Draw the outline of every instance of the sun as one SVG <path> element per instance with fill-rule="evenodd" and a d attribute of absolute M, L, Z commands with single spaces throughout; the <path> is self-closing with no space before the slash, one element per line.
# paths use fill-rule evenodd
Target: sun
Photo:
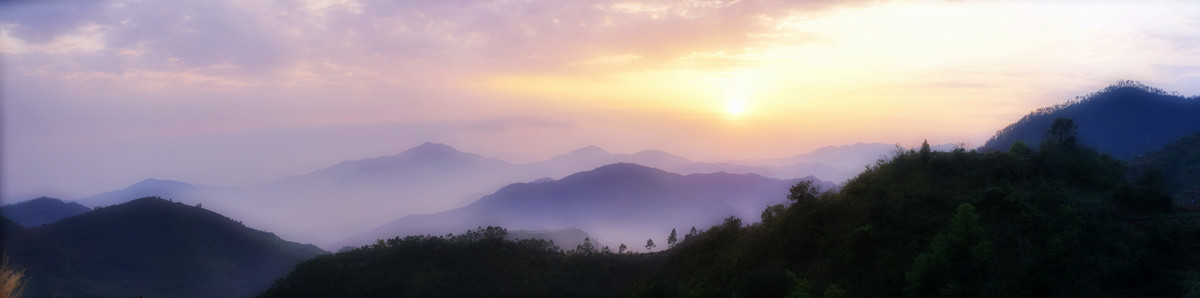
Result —
<path fill-rule="evenodd" d="M 736 116 L 740 115 L 745 112 L 746 106 L 746 100 L 739 98 L 730 99 L 727 103 L 726 110 L 727 113 L 732 116 Z"/>

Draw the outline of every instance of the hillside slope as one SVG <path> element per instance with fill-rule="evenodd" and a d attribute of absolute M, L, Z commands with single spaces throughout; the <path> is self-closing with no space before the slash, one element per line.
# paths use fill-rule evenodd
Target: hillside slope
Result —
<path fill-rule="evenodd" d="M 1200 130 L 1200 97 L 1187 98 L 1134 82 L 1120 82 L 1088 96 L 1060 105 L 1037 110 L 1001 130 L 982 147 L 994 151 L 1005 151 L 1017 140 L 1035 146 L 1043 140 L 1043 131 L 1057 118 L 1073 119 L 1079 127 L 1079 139 L 1082 144 L 1122 160 L 1130 160 L 1151 150 L 1155 150 Z"/>
<path fill-rule="evenodd" d="M 6 206 L 0 207 L 0 214 L 9 219 L 25 227 L 33 227 L 55 222 L 65 218 L 74 216 L 85 213 L 92 209 L 74 202 L 66 202 L 56 198 L 40 197 L 35 199 Z"/>
<path fill-rule="evenodd" d="M 1130 219 L 1155 218 L 1139 215 L 1161 195 L 1128 183 L 1121 163 L 1091 149 L 1063 143 L 1048 143 L 1037 149 L 1019 146 L 1010 152 L 905 152 L 849 181 L 840 192 L 820 194 L 798 187 L 791 192 L 792 203 L 764 211 L 762 224 L 743 226 L 740 221 L 729 221 L 679 245 L 659 273 L 635 287 L 636 296 L 780 297 L 785 296 L 944 296 L 1047 297 L 1179 296 L 1185 284 L 1168 273 L 1174 270 L 1191 270 L 1178 258 L 1184 251 L 1180 241 L 1194 236 L 1163 220 L 1150 224 Z"/>
<path fill-rule="evenodd" d="M 240 297 L 251 296 L 267 288 L 273 280 L 286 274 L 295 264 L 324 252 L 315 246 L 284 241 L 273 234 L 248 228 L 219 214 L 200 208 L 150 197 L 97 210 L 37 228 L 20 230 L 6 237 L 3 245 L 13 263 L 27 269 L 26 274 L 29 278 L 25 294 L 31 296 L 133 296 L 142 295 L 150 297 Z"/>

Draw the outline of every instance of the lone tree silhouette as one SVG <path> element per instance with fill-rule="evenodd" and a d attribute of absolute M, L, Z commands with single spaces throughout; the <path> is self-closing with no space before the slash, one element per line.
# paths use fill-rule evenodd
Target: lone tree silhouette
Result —
<path fill-rule="evenodd" d="M 618 249 L 619 249 L 619 253 L 623 253 L 627 250 L 627 246 L 623 243 L 621 243 Z"/>
<path fill-rule="evenodd" d="M 646 247 L 648 251 L 652 251 L 655 246 L 656 246 L 652 239 L 648 239 L 648 240 L 645 246 Z"/>
<path fill-rule="evenodd" d="M 1057 118 L 1051 126 L 1050 130 L 1046 132 L 1046 141 L 1054 143 L 1068 145 L 1075 145 L 1077 141 L 1077 134 L 1078 127 L 1072 119 L 1064 118 Z"/>
<path fill-rule="evenodd" d="M 919 153 L 920 159 L 924 161 L 928 161 L 930 159 L 931 155 L 931 148 L 927 140 L 924 140 L 921 146 Z"/>
<path fill-rule="evenodd" d="M 671 233 L 667 239 L 668 243 L 668 246 L 671 247 L 675 246 L 678 242 L 678 238 L 677 234 L 676 229 L 672 229 Z"/>

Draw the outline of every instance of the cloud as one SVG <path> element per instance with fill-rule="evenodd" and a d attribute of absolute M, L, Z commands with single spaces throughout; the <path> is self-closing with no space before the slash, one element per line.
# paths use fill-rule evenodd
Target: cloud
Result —
<path fill-rule="evenodd" d="M 280 81 L 296 79 L 294 74 L 307 65 L 334 65 L 338 68 L 362 67 L 394 80 L 433 80 L 456 79 L 481 73 L 586 71 L 590 66 L 610 69 L 614 66 L 583 63 L 607 57 L 638 57 L 638 63 L 620 67 L 656 67 L 696 53 L 713 52 L 735 53 L 769 42 L 767 37 L 779 33 L 778 22 L 798 12 L 820 11 L 847 1 L 556 1 L 347 1 L 333 4 L 313 1 L 113 1 L 31 1 L 12 3 L 0 15 L 9 42 L 28 44 L 43 55 L 54 52 L 47 45 L 72 42 L 83 31 L 90 38 L 99 38 L 99 48 L 86 55 L 61 54 L 57 63 L 15 58 L 10 62 L 29 71 L 100 72 L 118 73 L 129 70 L 196 73 L 205 75 Z M 338 76 L 336 71 L 317 76 Z"/>
<path fill-rule="evenodd" d="M 112 2 L 102 1 L 41 1 L 28 0 L 24 1 L 11 1 L 2 5 L 0 12 L 0 22 L 17 25 L 10 29 L 15 37 L 34 43 L 45 43 L 59 36 L 69 34 L 80 29 L 90 23 L 106 21 L 107 16 L 105 12 Z"/>

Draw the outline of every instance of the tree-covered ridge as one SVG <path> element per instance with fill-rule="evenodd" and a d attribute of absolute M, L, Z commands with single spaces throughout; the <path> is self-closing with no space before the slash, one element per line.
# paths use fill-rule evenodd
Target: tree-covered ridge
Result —
<path fill-rule="evenodd" d="M 1065 143 L 1047 142 L 1035 149 L 1019 142 L 1006 152 L 981 153 L 972 151 L 932 152 L 925 148 L 904 152 L 873 167 L 847 183 L 840 192 L 818 193 L 802 184 L 792 189 L 791 204 L 771 207 L 763 212 L 762 223 L 744 227 L 733 219 L 677 246 L 664 267 L 652 278 L 638 285 L 634 292 L 646 296 L 739 296 L 743 297 L 888 296 L 990 296 L 1013 297 L 1046 296 L 1117 296 L 1180 295 L 1179 275 L 1168 274 L 1168 270 L 1195 270 L 1194 262 L 1181 262 L 1179 241 L 1185 238 L 1178 226 L 1162 220 L 1130 220 L 1161 211 L 1161 193 L 1125 181 L 1123 164 L 1090 148 Z"/>
<path fill-rule="evenodd" d="M 148 197 L 96 210 L 36 228 L 17 230 L 5 236 L 3 245 L 5 252 L 15 266 L 26 269 L 27 282 L 25 294 L 35 297 L 60 296 L 64 297 L 129 296 L 143 295 L 149 297 L 231 297 L 252 295 L 266 289 L 272 281 L 286 274 L 296 263 L 325 252 L 314 246 L 284 241 L 273 234 L 252 229 L 212 211 L 154 197 Z"/>
<path fill-rule="evenodd" d="M 1123 81 L 1109 86 L 1098 92 L 1083 96 L 1059 105 L 1039 109 L 997 132 L 982 148 L 992 151 L 1005 151 L 1016 141 L 1037 145 L 1041 142 L 1044 130 L 1057 118 L 1073 119 L 1080 127 L 1080 134 L 1083 144 L 1122 160 L 1129 160 L 1200 130 L 1200 100 L 1200 96 L 1186 97 L 1131 81 Z"/>
<path fill-rule="evenodd" d="M 456 235 L 434 236 L 412 236 L 380 240 L 375 244 L 331 255 L 322 255 L 300 264 L 286 277 L 278 281 L 259 297 L 427 297 L 434 296 L 457 297 L 609 297 L 619 295 L 640 277 L 660 266 L 666 254 L 634 254 L 614 253 L 606 247 L 598 248 L 587 242 L 565 252 L 551 242 L 537 239 L 506 240 L 507 230 L 495 227 L 487 227 Z"/>

